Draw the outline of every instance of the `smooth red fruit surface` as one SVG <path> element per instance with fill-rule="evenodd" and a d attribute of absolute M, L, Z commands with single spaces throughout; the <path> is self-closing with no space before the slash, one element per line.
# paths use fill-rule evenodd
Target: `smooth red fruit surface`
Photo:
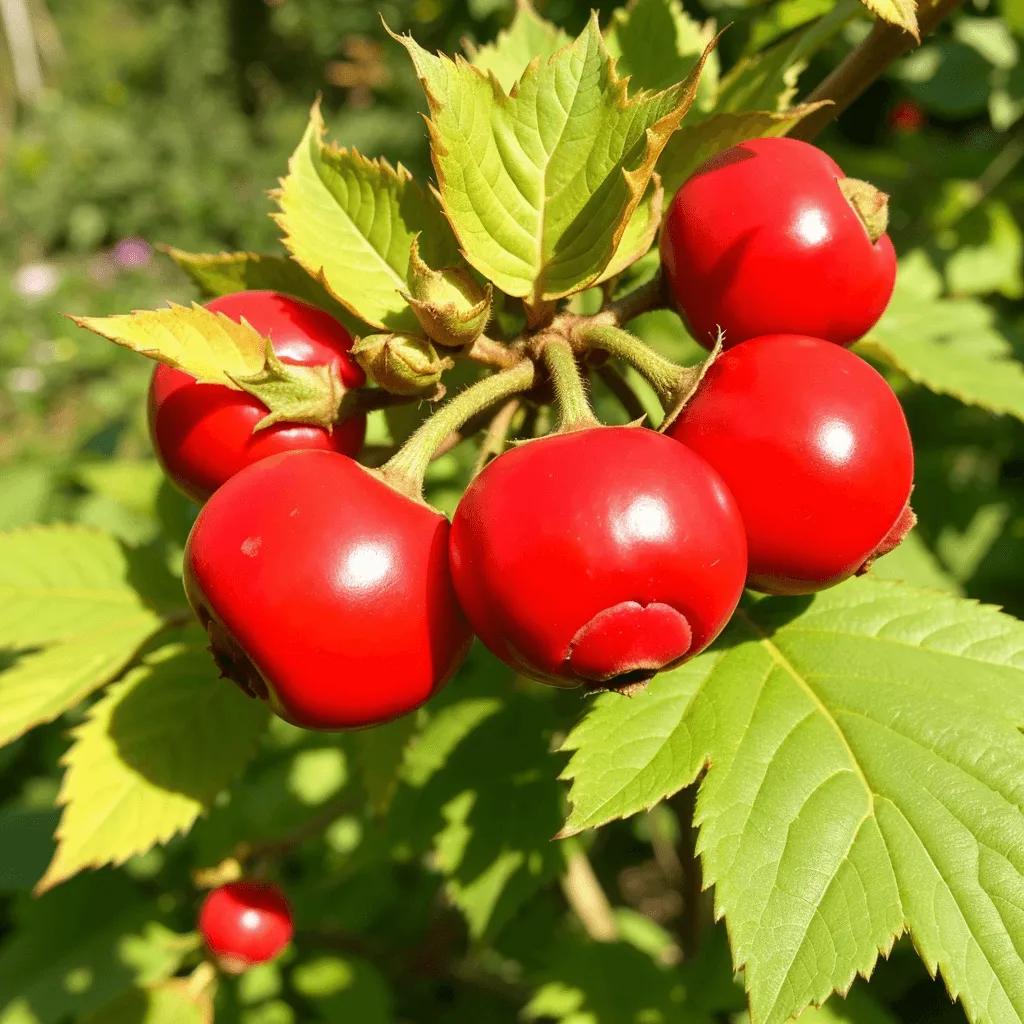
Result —
<path fill-rule="evenodd" d="M 679 190 L 671 206 L 661 237 L 662 259 L 670 290 L 695 339 L 710 349 L 721 326 L 727 348 L 753 337 L 774 333 L 800 333 L 847 345 L 865 334 L 879 320 L 893 292 L 896 270 L 895 252 L 887 234 L 872 243 L 865 227 L 837 185 L 844 173 L 824 152 L 806 143 L 786 138 L 766 138 L 749 141 L 721 152 L 701 165 Z"/>
<path fill-rule="evenodd" d="M 241 471 L 216 492 L 199 513 L 186 546 L 184 580 L 189 601 L 211 638 L 211 647 L 223 673 L 252 695 L 266 698 L 277 713 L 297 725 L 317 729 L 346 729 L 378 724 L 414 710 L 447 683 L 465 656 L 472 637 L 453 593 L 447 555 L 449 524 L 443 515 L 396 492 L 353 461 L 336 453 L 309 450 L 272 456 Z"/>
<path fill-rule="evenodd" d="M 714 639 L 728 621 L 741 595 L 746 568 L 744 532 L 736 505 L 718 475 L 700 458 L 661 434 L 635 427 L 600 427 L 531 441 L 498 457 L 471 483 L 455 513 L 451 535 L 451 569 L 459 600 L 475 632 L 496 655 L 528 677 L 561 686 L 586 685 L 623 689 L 696 655 Z"/>
<path fill-rule="evenodd" d="M 279 887 L 270 883 L 241 881 L 224 885 L 213 890 L 207 895 L 200 910 L 198 927 L 207 947 L 225 969 L 235 974 L 274 958 L 287 946 L 293 935 L 293 925 L 290 907 Z"/>
<path fill-rule="evenodd" d="M 267 415 L 267 408 L 250 394 L 214 384 L 201 384 L 184 372 L 159 363 L 154 373 L 149 394 L 149 423 L 154 449 L 169 478 L 190 498 L 200 503 L 243 467 L 273 454 L 296 449 L 333 450 L 350 456 L 359 453 L 366 430 L 365 415 L 344 418 L 330 431 L 315 425 L 279 423 L 254 433 L 255 426 Z M 271 338 L 275 352 L 283 363 L 294 365 L 334 365 L 345 388 L 363 386 L 366 377 L 349 352 L 353 341 L 347 330 L 327 312 L 289 296 L 269 291 L 246 291 L 225 296 L 209 302 L 206 308 L 239 322 L 242 317 L 259 333 Z"/>
<path fill-rule="evenodd" d="M 697 392 L 670 429 L 670 435 L 701 455 L 719 472 L 737 501 L 747 529 L 750 586 L 771 594 L 797 594 L 818 591 L 853 575 L 877 551 L 903 512 L 911 492 L 914 464 L 911 436 L 899 401 L 879 372 L 851 352 L 820 339 L 780 335 L 756 338 L 721 355 L 709 369 Z"/>

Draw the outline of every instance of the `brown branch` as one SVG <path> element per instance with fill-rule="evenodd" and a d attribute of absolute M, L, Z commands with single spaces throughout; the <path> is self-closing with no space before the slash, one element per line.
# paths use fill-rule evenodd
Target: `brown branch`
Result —
<path fill-rule="evenodd" d="M 919 44 L 912 35 L 900 27 L 878 19 L 868 35 L 802 102 L 832 101 L 829 105 L 823 106 L 807 115 L 788 134 L 792 138 L 810 141 L 842 112 L 900 56 Z M 918 12 L 919 33 L 921 39 L 925 38 L 953 11 L 965 0 L 938 0 L 934 4 L 919 3 Z"/>
<path fill-rule="evenodd" d="M 693 959 L 699 947 L 702 928 L 701 912 L 703 899 L 701 866 L 696 850 L 697 830 L 694 824 L 694 815 L 698 786 L 695 782 L 681 791 L 670 801 L 678 816 L 681 835 L 680 858 L 683 874 L 681 889 L 683 904 L 682 917 L 678 932 L 685 959 Z"/>

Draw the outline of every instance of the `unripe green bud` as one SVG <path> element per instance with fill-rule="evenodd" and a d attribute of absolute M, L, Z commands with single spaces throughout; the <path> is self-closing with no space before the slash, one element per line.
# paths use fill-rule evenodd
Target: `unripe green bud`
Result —
<path fill-rule="evenodd" d="M 430 341 L 409 334 L 393 333 L 371 335 L 356 341 L 351 352 L 366 374 L 380 387 L 396 395 L 429 397 L 437 392 L 442 374 L 453 365 L 452 359 L 440 358 Z"/>
<path fill-rule="evenodd" d="M 404 294 L 426 334 L 436 343 L 448 347 L 462 347 L 475 341 L 484 331 L 492 313 L 493 286 L 489 283 L 482 288 L 465 269 L 452 266 L 434 271 L 420 257 L 417 237 L 412 244 L 408 275 L 409 291 Z"/>

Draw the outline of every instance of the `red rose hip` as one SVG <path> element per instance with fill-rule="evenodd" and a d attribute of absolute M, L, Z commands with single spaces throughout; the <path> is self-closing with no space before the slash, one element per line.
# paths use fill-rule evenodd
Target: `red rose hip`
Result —
<path fill-rule="evenodd" d="M 867 204 L 885 201 L 880 192 L 846 177 L 826 153 L 804 142 L 783 138 L 764 138 L 742 143 L 709 158 L 681 187 L 671 205 L 661 236 L 661 253 L 669 289 L 696 340 L 710 349 L 721 326 L 727 348 L 754 337 L 775 333 L 804 334 L 847 345 L 865 334 L 880 318 L 893 292 L 896 270 L 895 254 L 889 236 L 883 233 L 873 242 L 865 223 L 839 185 L 867 189 Z"/>
<path fill-rule="evenodd" d="M 719 477 L 702 459 L 658 433 L 637 427 L 600 427 L 534 440 L 499 456 L 472 482 L 455 513 L 451 537 L 451 566 L 458 598 L 475 632 L 496 655 L 525 675 L 555 685 L 626 689 L 701 652 L 722 630 L 741 596 L 746 568 L 744 530 L 735 504 Z"/>
<path fill-rule="evenodd" d="M 278 714 L 297 725 L 315 729 L 348 729 L 378 724 L 410 712 L 439 690 L 458 669 L 472 638 L 455 598 L 447 560 L 449 523 L 439 512 L 397 493 L 351 459 L 336 453 L 310 450 L 274 455 L 243 470 L 221 487 L 200 511 L 186 546 L 184 580 L 189 601 L 210 636 L 212 650 L 224 674 L 255 696 L 265 697 Z"/>
<path fill-rule="evenodd" d="M 190 498 L 200 503 L 243 467 L 271 455 L 295 449 L 322 449 L 355 456 L 362 445 L 366 426 L 365 415 L 346 416 L 330 430 L 311 424 L 278 423 L 254 433 L 254 428 L 267 414 L 267 408 L 251 394 L 219 385 L 202 383 L 181 371 L 160 363 L 155 370 L 149 393 L 149 421 L 154 450 L 171 481 Z M 274 351 L 283 363 L 294 365 L 332 365 L 346 389 L 364 385 L 365 375 L 349 352 L 353 341 L 347 330 L 326 312 L 292 297 L 269 291 L 245 291 L 214 299 L 205 307 L 239 322 L 243 318 L 260 334 L 271 338 Z"/>
<path fill-rule="evenodd" d="M 218 887 L 207 895 L 200 910 L 198 926 L 206 946 L 221 967 L 230 973 L 240 973 L 251 967 L 268 961 L 280 954 L 292 938 L 293 925 L 290 907 L 279 887 L 270 883 L 240 881 Z"/>
<path fill-rule="evenodd" d="M 717 470 L 736 499 L 748 533 L 749 586 L 772 594 L 801 594 L 827 588 L 854 574 L 873 556 L 895 545 L 912 522 L 903 517 L 912 486 L 914 463 L 911 438 L 900 403 L 882 376 L 859 356 L 826 341 L 798 336 L 777 335 L 753 339 L 721 355 L 708 371 L 697 392 L 670 429 L 671 435 L 707 460 Z"/>

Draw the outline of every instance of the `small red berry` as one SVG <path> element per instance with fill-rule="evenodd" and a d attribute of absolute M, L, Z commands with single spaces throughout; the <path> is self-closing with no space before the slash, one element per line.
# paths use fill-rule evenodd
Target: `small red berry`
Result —
<path fill-rule="evenodd" d="M 926 117 L 920 105 L 913 100 L 905 98 L 899 100 L 890 110 L 888 116 L 888 122 L 891 129 L 904 134 L 913 134 L 921 131 L 926 126 Z"/>
<path fill-rule="evenodd" d="M 295 724 L 312 729 L 346 729 L 378 724 L 412 711 L 439 690 L 455 672 L 467 652 L 472 637 L 453 593 L 447 557 L 449 522 L 440 513 L 393 490 L 353 460 L 333 452 L 305 450 L 272 456 L 244 469 L 221 487 L 201 510 L 186 545 L 184 579 L 188 599 L 211 639 L 211 648 L 223 673 L 252 695 L 266 698 L 277 713 Z"/>
<path fill-rule="evenodd" d="M 863 335 L 881 318 L 895 285 L 896 261 L 892 243 L 884 232 L 873 243 L 864 222 L 838 185 L 844 173 L 824 152 L 806 143 L 783 137 L 752 140 L 723 151 L 702 164 L 680 189 L 671 205 L 661 237 L 662 259 L 670 289 L 696 340 L 710 349 L 721 326 L 727 348 L 753 337 L 775 333 L 800 333 L 847 345 Z"/>
<path fill-rule="evenodd" d="M 474 631 L 497 656 L 525 675 L 555 685 L 626 689 L 699 653 L 717 636 L 733 612 L 742 592 L 746 561 L 743 525 L 731 495 L 706 462 L 662 435 L 637 427 L 602 427 L 542 438 L 509 451 L 490 464 L 469 486 L 456 512 L 451 533 L 451 565 L 457 594 Z"/>
<path fill-rule="evenodd" d="M 207 895 L 200 910 L 198 926 L 206 946 L 222 968 L 230 973 L 238 973 L 275 958 L 287 946 L 293 935 L 292 911 L 281 890 L 275 884 L 250 881 L 241 881 L 224 885 L 213 890 Z"/>
<path fill-rule="evenodd" d="M 255 426 L 267 415 L 267 408 L 252 395 L 215 384 L 203 384 L 181 371 L 159 363 L 155 370 L 149 393 L 149 423 L 154 449 L 170 480 L 191 499 L 200 503 L 243 467 L 268 456 L 294 449 L 324 449 L 355 456 L 361 447 L 365 433 L 365 415 L 350 416 L 335 424 L 330 432 L 316 425 L 279 423 L 254 433 Z M 365 375 L 349 352 L 353 341 L 347 330 L 326 312 L 292 297 L 269 291 L 246 291 L 225 296 L 209 302 L 206 308 L 238 321 L 243 317 L 258 333 L 271 338 L 275 352 L 284 364 L 296 365 L 334 365 L 345 388 L 357 388 L 365 383 Z"/>
<path fill-rule="evenodd" d="M 669 430 L 672 436 L 702 456 L 719 472 L 736 499 L 748 532 L 749 586 L 772 594 L 802 594 L 824 589 L 856 573 L 873 555 L 903 539 L 890 535 L 906 508 L 913 481 L 914 459 L 910 434 L 899 400 L 879 373 L 852 352 L 816 338 L 778 335 L 754 339 L 721 355 L 708 371 L 697 393 Z M 913 521 L 905 518 L 904 534 Z"/>

